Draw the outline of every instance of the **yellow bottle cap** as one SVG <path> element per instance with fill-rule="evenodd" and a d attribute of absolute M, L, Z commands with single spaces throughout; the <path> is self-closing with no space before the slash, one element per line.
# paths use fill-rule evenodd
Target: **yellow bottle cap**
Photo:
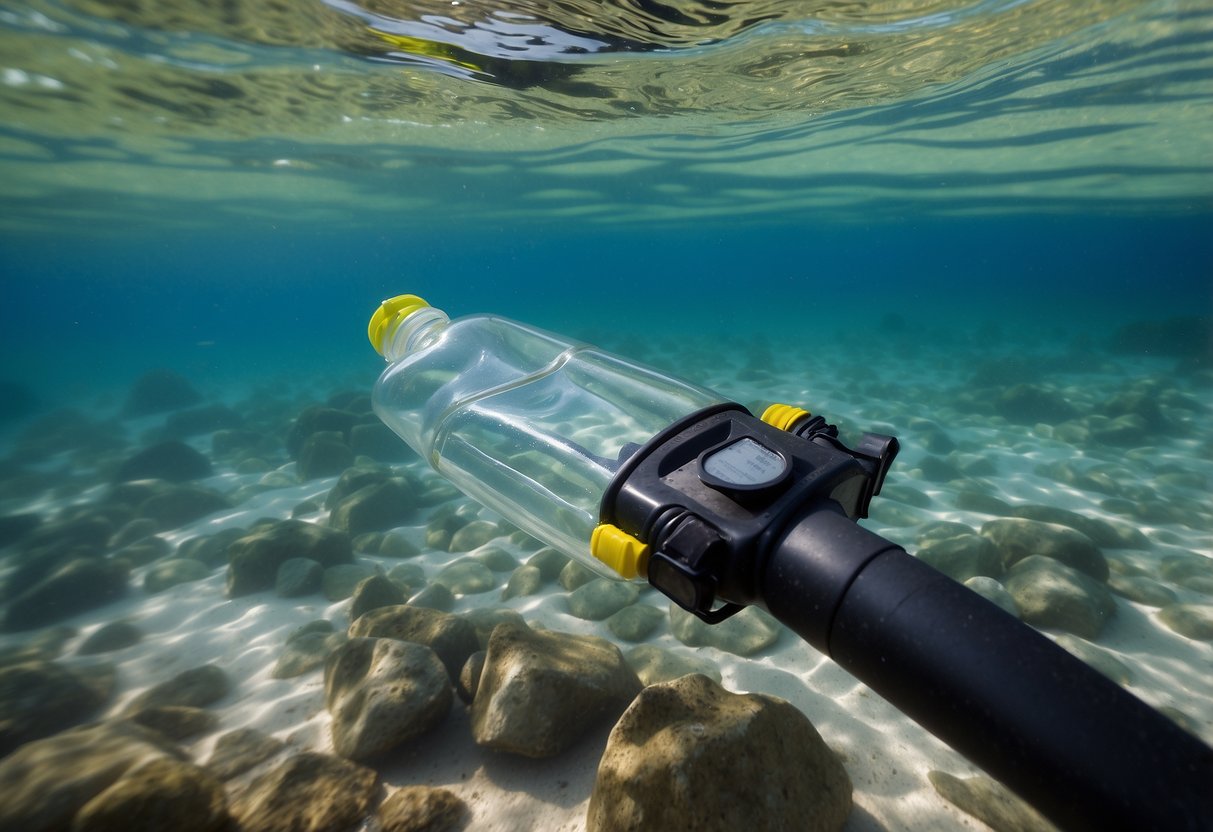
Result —
<path fill-rule="evenodd" d="M 776 403 L 769 406 L 761 416 L 761 420 L 781 430 L 789 430 L 802 418 L 812 416 L 809 411 L 797 407 Z"/>
<path fill-rule="evenodd" d="M 404 294 L 383 301 L 373 314 L 368 325 L 368 337 L 376 351 L 383 355 L 385 346 L 401 323 L 410 315 L 418 310 L 430 306 L 425 300 L 415 295 Z"/>
<path fill-rule="evenodd" d="M 607 565 L 627 580 L 647 573 L 649 554 L 649 546 L 613 525 L 604 523 L 597 526 L 592 533 L 590 546 L 593 556 Z"/>

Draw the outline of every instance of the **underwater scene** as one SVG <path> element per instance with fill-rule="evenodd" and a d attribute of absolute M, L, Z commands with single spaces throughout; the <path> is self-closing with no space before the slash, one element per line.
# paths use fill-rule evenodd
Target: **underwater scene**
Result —
<path fill-rule="evenodd" d="M 1166 783 L 1213 782 L 1213 4 L 1201 0 L 20 0 L 0 6 L 0 830 L 1049 830 L 1143 828 L 1141 818 L 1177 818 Z M 1068 723 L 1074 692 L 1034 652 L 1004 649 L 961 616 L 929 631 L 927 659 L 962 665 L 946 690 L 907 672 L 888 690 L 877 677 L 902 656 L 818 649 L 791 619 L 811 615 L 815 588 L 724 575 L 719 547 L 733 526 L 699 528 L 700 562 L 653 496 L 655 521 L 627 526 L 620 556 L 640 578 L 625 581 L 592 556 L 588 533 L 611 476 L 623 479 L 700 405 L 785 403 L 822 417 L 800 443 L 844 467 L 843 514 L 944 576 L 1000 625 L 1092 669 L 1091 689 L 1163 716 L 1151 729 L 1123 723 L 1123 736 Z M 490 312 L 626 358 L 601 359 L 574 395 L 527 393 L 571 376 L 586 352 L 538 351 L 503 334 L 460 370 L 420 370 L 393 394 L 375 382 L 390 367 L 381 354 L 455 342 L 425 335 L 407 305 L 398 318 L 371 318 L 384 300 L 409 293 L 458 320 Z M 773 427 L 686 463 L 702 467 L 695 483 L 664 467 L 663 485 L 704 489 L 729 518 L 771 523 L 755 546 L 776 546 L 768 503 L 814 480 L 770 447 Z M 454 445 L 402 440 L 457 413 L 491 416 L 497 391 L 519 391 L 496 450 L 467 431 L 456 483 L 491 504 L 494 490 L 568 502 L 548 525 L 540 509 L 487 508 L 438 471 Z M 1005 710 L 1052 717 L 1057 732 L 963 753 L 914 707 L 997 720 Z M 1124 749 L 1183 746 L 1193 764 L 1093 800 L 1082 786 Z M 748 604 L 714 625 L 689 610 L 732 600 Z M 1186 827 L 1208 822 L 1213 789 L 1192 799 Z M 1039 770 L 1015 771 L 1020 749 L 1048 745 Z M 871 437 L 897 437 L 884 473 Z M 767 568 L 763 556 L 729 563 L 748 576 Z M 516 358 L 533 376 L 492 376 Z M 662 410 L 661 395 L 681 390 L 683 410 Z M 774 426 L 791 435 L 808 424 L 794 414 Z M 410 411 L 391 397 L 431 391 Z M 860 630 L 889 626 L 883 613 L 859 619 Z M 580 453 L 580 468 L 539 456 Z M 557 407 L 581 406 L 571 418 L 548 419 Z"/>

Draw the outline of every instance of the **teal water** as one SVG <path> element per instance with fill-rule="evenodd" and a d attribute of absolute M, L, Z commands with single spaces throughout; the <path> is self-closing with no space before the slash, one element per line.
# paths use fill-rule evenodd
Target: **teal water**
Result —
<path fill-rule="evenodd" d="M 913 550 L 938 520 L 980 526 L 1022 504 L 1055 506 L 1141 532 L 1129 550 L 1104 549 L 1121 574 L 1163 583 L 1204 625 L 1180 634 L 1156 608 L 1119 598 L 1118 622 L 1095 642 L 1137 669 L 1136 692 L 1152 704 L 1175 709 L 1201 737 L 1213 737 L 1213 693 L 1209 684 L 1213 512 L 1213 4 L 1191 0 L 1091 3 L 1021 1 L 848 3 L 245 3 L 30 0 L 0 8 L 0 516 L 36 514 L 49 526 L 94 503 L 126 456 L 163 434 L 165 417 L 124 419 L 121 406 L 142 374 L 163 367 L 183 376 L 207 402 L 230 406 L 273 447 L 232 459 L 214 451 L 212 429 L 183 437 L 211 459 L 249 525 L 257 512 L 283 520 L 306 498 L 322 501 L 330 481 L 298 481 L 285 436 L 304 408 L 338 393 L 368 392 L 383 363 L 365 340 L 366 320 L 382 298 L 412 291 L 453 315 L 492 311 L 595 342 L 714 387 L 749 405 L 784 399 L 827 410 L 846 429 L 897 432 L 905 451 L 871 527 Z M 893 795 L 926 788 L 925 769 L 889 750 L 874 763 L 850 748 L 859 806 L 852 828 L 962 822 L 938 809 L 899 808 Z M 736 687 L 771 679 L 839 745 L 854 726 L 826 704 L 785 638 L 794 685 L 759 661 L 725 670 Z M 7 581 L 28 553 L 18 540 L 0 544 L 0 579 Z M 1007 392 L 1027 386 L 1047 405 L 1016 411 Z M 72 621 L 80 637 L 107 619 L 104 607 Z M 205 527 L 160 528 L 173 547 Z M 1201 577 L 1162 564 L 1193 556 Z"/>

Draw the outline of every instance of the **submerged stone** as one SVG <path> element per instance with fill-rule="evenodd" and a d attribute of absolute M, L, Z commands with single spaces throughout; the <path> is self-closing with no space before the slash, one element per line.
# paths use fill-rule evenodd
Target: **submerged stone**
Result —
<path fill-rule="evenodd" d="M 304 625 L 289 636 L 281 654 L 271 674 L 273 678 L 279 679 L 296 677 L 323 666 L 329 655 L 348 640 L 345 632 L 336 632 L 330 622 L 322 620 Z"/>
<path fill-rule="evenodd" d="M 1174 591 L 1152 579 L 1142 576 L 1120 575 L 1113 575 L 1109 578 L 1108 586 L 1114 593 L 1137 603 L 1155 607 L 1162 607 L 1178 602 L 1178 597 Z"/>
<path fill-rule="evenodd" d="M 204 707 L 224 697 L 229 692 L 229 683 L 226 673 L 216 665 L 207 664 L 184 671 L 165 681 L 148 689 L 131 701 L 123 711 L 127 714 L 133 714 L 145 708 L 169 705 L 174 706 Z"/>
<path fill-rule="evenodd" d="M 1032 556 L 1045 556 L 1085 573 L 1098 581 L 1106 581 L 1109 574 L 1108 564 L 1103 555 L 1087 536 L 1072 528 L 1055 524 L 1020 518 L 1009 518 L 989 521 L 982 526 L 980 535 L 991 540 L 1001 554 L 1003 567 L 1008 569 L 1025 558 Z"/>
<path fill-rule="evenodd" d="M 1107 621 L 1116 613 L 1116 602 L 1106 588 L 1088 575 L 1051 558 L 1034 555 L 1021 560 L 1009 571 L 1006 586 L 1013 598 L 1024 620 L 1037 627 L 1059 629 L 1090 639 L 1097 638 Z"/>
<path fill-rule="evenodd" d="M 0 668 L 0 756 L 6 755 L 25 743 L 51 735 L 82 722 L 95 714 L 108 698 L 107 692 L 66 667 L 43 660 L 32 660 Z"/>
<path fill-rule="evenodd" d="M 434 651 L 421 644 L 386 638 L 352 638 L 328 657 L 325 668 L 325 703 L 332 716 L 332 733 L 334 748 L 341 756 L 356 760 L 373 759 L 428 731 L 445 717 L 452 703 L 451 683 L 446 669 Z"/>
<path fill-rule="evenodd" d="M 118 620 L 104 625 L 91 634 L 80 646 L 77 651 L 79 655 L 91 655 L 119 650 L 139 643 L 143 637 L 142 631 L 130 621 Z"/>
<path fill-rule="evenodd" d="M 1056 638 L 1056 643 L 1094 669 L 1121 685 L 1127 685 L 1133 682 L 1134 674 L 1129 666 L 1106 650 L 1075 636 L 1063 633 Z"/>
<path fill-rule="evenodd" d="M 473 738 L 481 746 L 531 757 L 550 757 L 570 746 L 601 719 L 611 718 L 623 710 L 642 686 L 614 644 L 597 637 L 554 632 L 535 632 L 528 627 L 505 623 L 493 630 L 472 708 Z"/>
<path fill-rule="evenodd" d="M 1174 632 L 1191 639 L 1205 641 L 1213 641 L 1213 604 L 1176 604 L 1162 608 L 1159 613 L 1159 619 Z"/>
<path fill-rule="evenodd" d="M 298 520 L 286 520 L 273 523 L 231 542 L 227 548 L 229 563 L 227 578 L 227 592 L 231 598 L 274 587 L 279 567 L 290 558 L 307 558 L 317 561 L 326 567 L 353 562 L 353 554 L 349 536 L 343 532 Z"/>
<path fill-rule="evenodd" d="M 209 459 L 189 445 L 178 440 L 169 440 L 149 446 L 131 456 L 120 465 L 114 479 L 119 482 L 137 480 L 157 479 L 172 482 L 182 482 L 210 477 L 213 472 Z"/>
<path fill-rule="evenodd" d="M 975 576 L 998 577 L 1003 571 L 999 551 L 988 538 L 969 533 L 934 542 L 915 553 L 918 558 L 957 581 L 962 583 Z"/>
<path fill-rule="evenodd" d="M 206 767 L 220 780 L 227 781 L 251 769 L 276 755 L 286 748 L 285 744 L 273 737 L 251 728 L 240 728 L 226 733 L 219 737 Z"/>
<path fill-rule="evenodd" d="M 449 545 L 449 552 L 467 552 L 486 544 L 500 535 L 500 530 L 495 523 L 485 520 L 475 520 L 453 532 Z"/>
<path fill-rule="evenodd" d="M 304 442 L 298 454 L 296 465 L 296 473 L 299 480 L 303 482 L 326 477 L 336 476 L 354 463 L 354 456 L 341 433 L 333 431 L 320 431 L 309 436 Z"/>
<path fill-rule="evenodd" d="M 279 567 L 275 579 L 275 591 L 278 596 L 285 598 L 291 598 L 305 596 L 319 591 L 323 582 L 324 568 L 318 561 L 303 557 L 286 559 Z"/>
<path fill-rule="evenodd" d="M 941 771 L 929 771 L 928 778 L 937 793 L 958 808 L 996 830 L 1011 832 L 1055 832 L 1055 827 L 1021 799 L 1004 786 L 990 778 L 982 775 L 962 779 Z"/>
<path fill-rule="evenodd" d="M 570 562 L 570 558 L 558 550 L 552 547 L 542 547 L 527 560 L 527 565 L 533 566 L 539 569 L 544 582 L 558 580 L 565 566 Z"/>
<path fill-rule="evenodd" d="M 497 579 L 488 567 L 476 560 L 465 558 L 451 564 L 440 571 L 433 581 L 445 586 L 453 593 L 457 595 L 477 594 L 490 591 L 496 587 Z"/>
<path fill-rule="evenodd" d="M 171 829 L 177 832 L 226 832 L 231 826 L 224 790 L 218 781 L 202 768 L 191 763 L 162 756 L 129 769 L 112 784 L 90 800 L 76 813 L 71 832 L 127 832 L 133 828 L 148 829 Z"/>
<path fill-rule="evenodd" d="M 432 649 L 439 656 L 453 681 L 458 678 L 461 669 L 470 655 L 480 649 L 475 627 L 466 619 L 446 612 L 410 605 L 402 604 L 371 609 L 350 624 L 349 633 L 351 637 L 387 638 L 422 644 Z"/>
<path fill-rule="evenodd" d="M 539 568 L 531 565 L 522 565 L 513 571 L 501 596 L 502 600 L 508 600 L 512 598 L 533 595 L 541 590 L 544 582 Z"/>
<path fill-rule="evenodd" d="M 178 373 L 167 369 L 159 369 L 147 372 L 137 380 L 130 390 L 123 406 L 122 413 L 124 417 L 138 417 L 188 407 L 201 401 L 202 397 L 187 379 Z"/>
<path fill-rule="evenodd" d="M 182 741 L 213 730 L 218 725 L 219 719 L 217 714 L 199 708 L 184 706 L 165 705 L 145 708 L 132 715 L 130 719 L 138 724 L 156 731 L 173 740 Z"/>
<path fill-rule="evenodd" d="M 703 675 L 718 683 L 722 680 L 719 668 L 711 661 L 703 657 L 686 655 L 647 644 L 631 648 L 626 655 L 626 660 L 646 686 L 672 680 L 693 673 Z"/>
<path fill-rule="evenodd" d="M 778 641 L 782 627 L 770 614 L 756 607 L 747 607 L 719 624 L 709 625 L 670 601 L 669 612 L 671 631 L 680 642 L 691 647 L 710 646 L 720 650 L 742 656 L 754 655 L 772 646 Z"/>
<path fill-rule="evenodd" d="M 568 595 L 567 602 L 569 610 L 575 617 L 587 620 L 595 621 L 604 619 L 634 603 L 639 596 L 639 588 L 632 583 L 603 578 L 597 578 L 579 587 Z"/>
<path fill-rule="evenodd" d="M 615 725 L 600 763 L 586 818 L 586 832 L 611 832 L 622 829 L 670 829 L 731 830 L 751 828 L 832 832 L 842 828 L 852 809 L 852 786 L 845 769 L 806 717 L 787 701 L 761 694 L 732 694 L 702 675 L 691 675 L 645 688 Z"/>
<path fill-rule="evenodd" d="M 377 814 L 379 828 L 384 832 L 446 832 L 455 828 L 466 812 L 466 806 L 455 794 L 445 789 L 417 785 L 400 788 L 390 794 L 379 807 Z"/>
<path fill-rule="evenodd" d="M 353 828 L 367 815 L 376 791 L 377 773 L 373 770 L 334 756 L 312 752 L 304 752 L 290 758 L 274 769 L 258 777 L 231 802 L 230 812 L 243 832 L 318 832 Z"/>
<path fill-rule="evenodd" d="M 155 562 L 144 575 L 143 588 L 149 594 L 159 593 L 179 584 L 198 581 L 210 577 L 211 569 L 199 561 L 187 558 L 174 558 Z"/>
<path fill-rule="evenodd" d="M 631 604 L 612 614 L 606 621 L 608 628 L 616 637 L 629 641 L 641 641 L 650 637 L 667 615 L 659 608 L 648 604 Z"/>
<path fill-rule="evenodd" d="M 128 771 L 156 759 L 167 758 L 185 762 L 185 755 L 168 739 L 156 732 L 126 721 L 110 721 L 71 730 L 25 744 L 0 761 L 0 830 L 59 830 L 71 828 L 72 819 L 89 801 L 119 780 Z"/>
<path fill-rule="evenodd" d="M 11 632 L 35 629 L 115 601 L 126 593 L 128 582 L 128 570 L 124 564 L 102 558 L 90 557 L 71 560 L 56 569 L 11 600 L 0 621 L 0 630 Z"/>
<path fill-rule="evenodd" d="M 965 586 L 998 606 L 1009 614 L 1018 618 L 1020 614 L 1014 599 L 1003 584 L 992 578 L 984 576 L 975 576 L 963 582 Z"/>
<path fill-rule="evenodd" d="M 383 531 L 401 526 L 409 522 L 415 514 L 410 486 L 401 478 L 391 478 L 359 489 L 341 500 L 332 511 L 328 525 L 354 535 L 375 531 Z"/>
<path fill-rule="evenodd" d="M 351 620 L 355 620 L 370 610 L 404 604 L 407 599 L 402 588 L 387 576 L 376 574 L 362 580 L 355 588 L 351 597 L 349 616 Z"/>

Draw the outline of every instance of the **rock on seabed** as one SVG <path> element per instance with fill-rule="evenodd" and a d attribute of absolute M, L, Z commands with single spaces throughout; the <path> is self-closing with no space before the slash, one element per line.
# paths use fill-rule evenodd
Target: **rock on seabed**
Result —
<path fill-rule="evenodd" d="M 852 786 L 844 767 L 806 717 L 788 702 L 765 694 L 732 694 L 705 676 L 695 674 L 646 688 L 627 709 L 611 733 L 598 772 L 587 815 L 586 832 L 616 832 L 620 830 L 694 829 L 698 832 L 732 832 L 756 827 L 771 831 L 822 832 L 841 829 L 852 809 Z"/>
<path fill-rule="evenodd" d="M 553 756 L 573 743 L 600 720 L 620 713 L 640 690 L 642 685 L 615 645 L 602 638 L 555 632 L 537 632 L 524 625 L 505 623 L 497 626 L 490 637 L 485 662 L 472 707 L 472 729 L 478 745 L 531 757 Z"/>

